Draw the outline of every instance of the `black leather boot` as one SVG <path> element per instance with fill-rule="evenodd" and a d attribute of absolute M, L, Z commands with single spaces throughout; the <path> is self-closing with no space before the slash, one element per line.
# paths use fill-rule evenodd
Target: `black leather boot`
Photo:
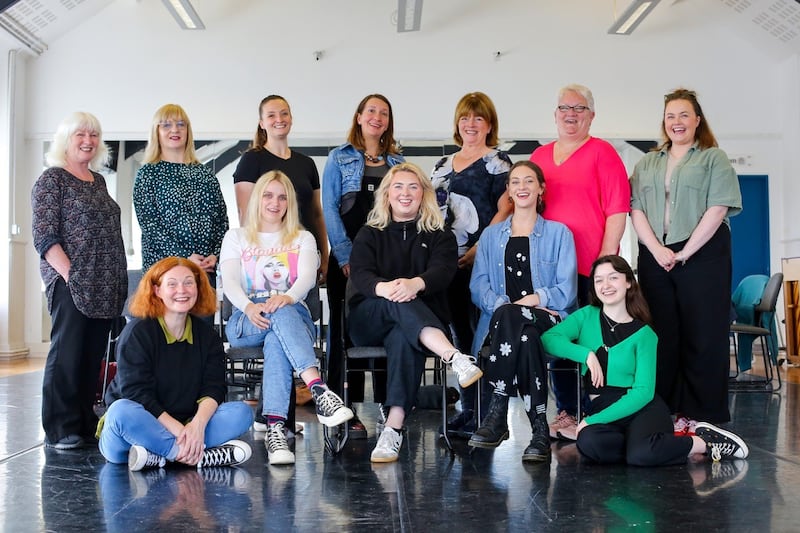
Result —
<path fill-rule="evenodd" d="M 509 399 L 506 395 L 492 394 L 488 412 L 481 425 L 473 434 L 468 443 L 470 446 L 489 449 L 496 448 L 504 440 L 508 439 L 509 435 L 507 421 L 508 403 Z"/>
<path fill-rule="evenodd" d="M 549 432 L 549 428 L 545 414 L 535 414 L 531 417 L 532 433 L 532 438 L 529 445 L 524 451 L 522 458 L 523 461 L 542 462 L 550 461 L 551 453 Z"/>

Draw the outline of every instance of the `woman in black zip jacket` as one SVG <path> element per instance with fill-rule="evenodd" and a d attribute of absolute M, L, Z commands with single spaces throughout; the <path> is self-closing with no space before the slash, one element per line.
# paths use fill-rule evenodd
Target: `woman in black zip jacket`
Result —
<path fill-rule="evenodd" d="M 391 168 L 381 182 L 375 194 L 375 204 L 364 226 L 356 236 L 350 258 L 352 296 L 348 303 L 350 307 L 349 332 L 355 345 L 383 345 L 387 352 L 387 396 L 382 415 L 386 415 L 385 426 L 371 455 L 372 462 L 391 462 L 397 460 L 402 441 L 401 431 L 406 415 L 413 406 L 424 368 L 426 352 L 432 352 L 452 366 L 463 388 L 473 383 L 482 375 L 471 356 L 463 354 L 455 348 L 446 335 L 449 314 L 446 291 L 457 268 L 457 246 L 452 232 L 446 231 L 430 179 L 414 164 L 402 163 Z"/>

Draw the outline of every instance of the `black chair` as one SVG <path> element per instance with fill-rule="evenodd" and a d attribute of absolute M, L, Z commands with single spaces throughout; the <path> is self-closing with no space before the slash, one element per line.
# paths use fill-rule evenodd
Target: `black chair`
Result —
<path fill-rule="evenodd" d="M 348 281 L 340 318 L 341 322 L 341 343 L 343 351 L 343 361 L 342 372 L 344 376 L 343 403 L 349 406 L 348 372 L 368 372 L 372 373 L 386 372 L 385 368 L 377 367 L 376 362 L 387 357 L 386 349 L 382 346 L 348 346 L 347 340 L 349 307 L 349 300 L 355 290 Z M 349 440 L 350 425 L 346 423 L 334 428 L 323 426 L 323 430 L 326 450 L 332 455 L 336 455 L 342 451 Z M 442 423 L 446 428 L 447 416 L 447 369 L 438 356 L 431 354 L 429 356 L 435 358 L 433 371 L 438 378 L 434 382 L 442 384 Z M 453 454 L 453 449 L 449 439 L 445 434 L 444 439 L 448 450 Z M 357 368 L 350 368 L 349 362 L 358 361 L 363 363 Z"/>
<path fill-rule="evenodd" d="M 731 378 L 729 382 L 729 389 L 742 392 L 765 392 L 774 393 L 780 390 L 782 386 L 781 374 L 775 366 L 778 358 L 777 347 L 777 340 L 773 334 L 775 326 L 775 314 L 777 302 L 783 282 L 783 273 L 776 273 L 770 277 L 764 289 L 760 300 L 754 307 L 754 324 L 746 324 L 735 322 L 731 325 L 730 330 L 733 340 L 737 371 Z M 739 373 L 738 358 L 738 340 L 740 335 L 750 335 L 759 339 L 760 343 L 765 375 L 763 379 L 755 378 L 750 374 Z M 772 384 L 777 376 L 777 388 Z"/>

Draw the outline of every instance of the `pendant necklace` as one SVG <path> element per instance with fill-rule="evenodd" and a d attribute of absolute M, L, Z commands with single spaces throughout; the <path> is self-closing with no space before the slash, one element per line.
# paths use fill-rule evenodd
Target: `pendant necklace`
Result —
<path fill-rule="evenodd" d="M 365 150 L 364 155 L 366 159 L 366 160 L 372 163 L 377 163 L 382 162 L 384 158 L 383 155 L 379 155 L 373 156 L 368 153 Z"/>
<path fill-rule="evenodd" d="M 610 329 L 610 332 L 614 332 L 616 327 L 620 325 L 620 322 L 616 322 L 610 319 L 605 313 L 606 312 L 601 312 L 601 313 Z"/>

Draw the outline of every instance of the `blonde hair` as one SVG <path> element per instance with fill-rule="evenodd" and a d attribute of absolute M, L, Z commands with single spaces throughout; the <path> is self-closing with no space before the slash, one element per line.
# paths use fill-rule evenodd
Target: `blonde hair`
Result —
<path fill-rule="evenodd" d="M 183 121 L 186 125 L 186 145 L 184 151 L 184 162 L 188 164 L 200 164 L 195 151 L 191 123 L 184 109 L 180 106 L 176 104 L 166 104 L 159 108 L 155 113 L 153 117 L 149 140 L 145 150 L 143 163 L 155 163 L 162 160 L 162 149 L 160 144 L 159 131 L 159 126 L 161 122 L 173 120 L 178 121 Z"/>
<path fill-rule="evenodd" d="M 422 232 L 429 232 L 444 229 L 444 221 L 436 199 L 435 190 L 429 177 L 416 164 L 404 162 L 390 168 L 384 177 L 375 193 L 375 203 L 367 218 L 366 225 L 382 230 L 386 228 L 392 222 L 391 208 L 388 197 L 390 184 L 395 175 L 401 172 L 413 173 L 417 178 L 423 190 L 423 194 L 417 217 L 417 231 Z"/>
<path fill-rule="evenodd" d="M 296 193 L 292 183 L 286 174 L 278 170 L 272 170 L 262 175 L 256 183 L 249 199 L 246 210 L 246 218 L 244 226 L 247 241 L 252 244 L 258 244 L 258 235 L 260 231 L 262 195 L 269 184 L 274 181 L 278 182 L 285 188 L 287 199 L 287 210 L 282 220 L 281 231 L 281 244 L 286 245 L 291 243 L 299 234 L 303 228 L 300 222 Z"/>
<path fill-rule="evenodd" d="M 164 275 L 170 270 L 176 267 L 181 266 L 188 268 L 194 276 L 198 291 L 196 302 L 189 313 L 199 316 L 208 316 L 215 312 L 217 307 L 216 291 L 211 287 L 207 274 L 203 271 L 193 262 L 186 258 L 170 256 L 160 260 L 149 268 L 141 280 L 132 298 L 129 308 L 132 315 L 139 318 L 156 318 L 164 316 L 165 308 L 163 301 L 156 295 L 154 287 L 160 286 Z"/>
<path fill-rule="evenodd" d="M 102 140 L 102 130 L 98 119 L 89 112 L 74 112 L 65 118 L 58 127 L 46 156 L 47 165 L 51 167 L 65 167 L 67 163 L 66 158 L 67 144 L 74 133 L 79 130 L 85 130 L 97 133 L 99 137 L 96 152 L 89 165 L 92 170 L 99 170 L 108 163 L 110 156 L 108 147 Z"/>

